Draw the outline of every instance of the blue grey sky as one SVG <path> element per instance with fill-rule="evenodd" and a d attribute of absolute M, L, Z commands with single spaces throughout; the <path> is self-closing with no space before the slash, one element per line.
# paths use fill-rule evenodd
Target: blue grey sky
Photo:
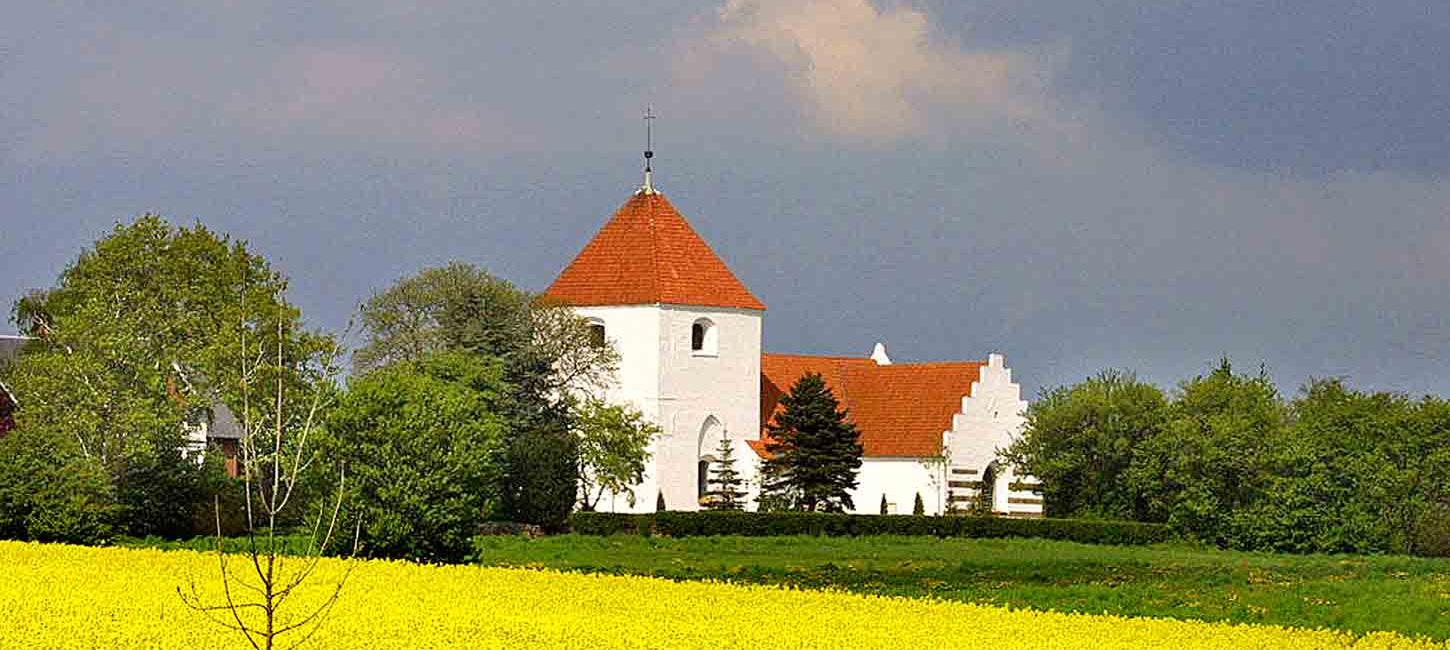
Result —
<path fill-rule="evenodd" d="M 67 263 L 113 224 L 151 210 L 183 223 L 196 220 L 249 242 L 292 279 L 291 296 L 319 328 L 339 329 L 362 299 L 405 274 L 455 259 L 476 263 L 528 289 L 543 289 L 639 182 L 643 107 L 656 107 L 657 184 L 766 305 L 766 348 L 772 351 L 864 355 L 881 339 L 898 360 L 963 359 L 1002 351 L 1027 390 L 1073 382 L 1111 365 L 1166 385 L 1204 371 L 1224 354 L 1246 368 L 1264 363 L 1286 393 L 1312 377 L 1340 376 L 1363 388 L 1450 395 L 1450 6 L 1445 2 L 1023 0 L 714 0 L 702 1 L 259 2 L 22 3 L 7 10 L 0 33 L 0 301 L 7 305 L 27 289 L 49 286 Z"/>

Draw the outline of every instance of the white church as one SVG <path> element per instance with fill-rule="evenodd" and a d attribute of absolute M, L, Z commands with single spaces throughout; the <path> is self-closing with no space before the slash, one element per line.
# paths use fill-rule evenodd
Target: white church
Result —
<path fill-rule="evenodd" d="M 820 373 L 859 431 L 864 455 L 853 500 L 856 513 L 878 513 L 884 496 L 889 513 L 910 513 L 919 494 L 929 515 L 964 509 L 983 499 L 995 513 L 1011 516 L 1041 516 L 1043 509 L 1035 478 L 1020 476 L 996 456 L 1022 428 L 1026 406 L 1001 354 L 992 354 L 984 361 L 893 363 L 880 343 L 868 358 L 765 353 L 761 348 L 765 305 L 740 281 L 653 183 L 647 166 L 644 185 L 626 201 L 544 293 L 548 297 L 573 307 L 620 353 L 618 373 L 606 399 L 636 407 L 661 428 L 643 481 L 628 494 L 606 495 L 597 506 L 600 511 L 652 512 L 660 494 L 669 510 L 698 510 L 709 487 L 705 481 L 723 437 L 734 445 L 735 464 L 749 487 L 749 509 L 756 507 L 758 460 L 764 456 L 766 431 L 781 398 L 806 372 Z"/>

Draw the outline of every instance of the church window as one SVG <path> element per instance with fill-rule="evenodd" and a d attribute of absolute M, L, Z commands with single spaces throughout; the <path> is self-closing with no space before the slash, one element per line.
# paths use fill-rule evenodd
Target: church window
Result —
<path fill-rule="evenodd" d="M 714 323 L 707 319 L 699 319 L 692 324 L 691 337 L 691 352 L 698 356 L 713 356 L 717 354 L 718 346 L 718 334 Z"/>
<path fill-rule="evenodd" d="M 596 348 L 603 348 L 606 344 L 606 330 L 603 323 L 596 320 L 591 320 L 588 326 L 590 338 L 590 343 Z"/>
<path fill-rule="evenodd" d="M 709 494 L 709 471 L 711 463 L 709 459 L 699 459 L 697 469 L 698 469 L 697 478 L 697 498 L 703 499 Z"/>

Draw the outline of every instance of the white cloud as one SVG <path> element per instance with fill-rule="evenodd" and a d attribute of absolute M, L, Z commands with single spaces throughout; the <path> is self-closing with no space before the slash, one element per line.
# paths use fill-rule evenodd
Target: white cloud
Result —
<path fill-rule="evenodd" d="M 1010 123 L 1039 122 L 1048 118 L 1038 85 L 1044 75 L 1037 57 L 1008 50 L 968 49 L 935 32 L 926 13 L 906 5 L 880 9 L 868 0 L 728 0 L 712 20 L 703 39 L 687 41 L 680 78 L 710 83 L 708 73 L 721 59 L 743 53 L 781 77 L 813 126 L 825 134 L 864 141 L 891 141 L 945 128 L 991 128 Z"/>

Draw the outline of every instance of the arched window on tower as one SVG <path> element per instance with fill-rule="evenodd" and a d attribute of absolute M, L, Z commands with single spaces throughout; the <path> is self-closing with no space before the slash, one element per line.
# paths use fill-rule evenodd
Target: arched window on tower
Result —
<path fill-rule="evenodd" d="M 693 322 L 691 333 L 691 352 L 697 356 L 715 356 L 718 352 L 718 332 L 714 323 L 708 319 L 702 318 Z"/>

